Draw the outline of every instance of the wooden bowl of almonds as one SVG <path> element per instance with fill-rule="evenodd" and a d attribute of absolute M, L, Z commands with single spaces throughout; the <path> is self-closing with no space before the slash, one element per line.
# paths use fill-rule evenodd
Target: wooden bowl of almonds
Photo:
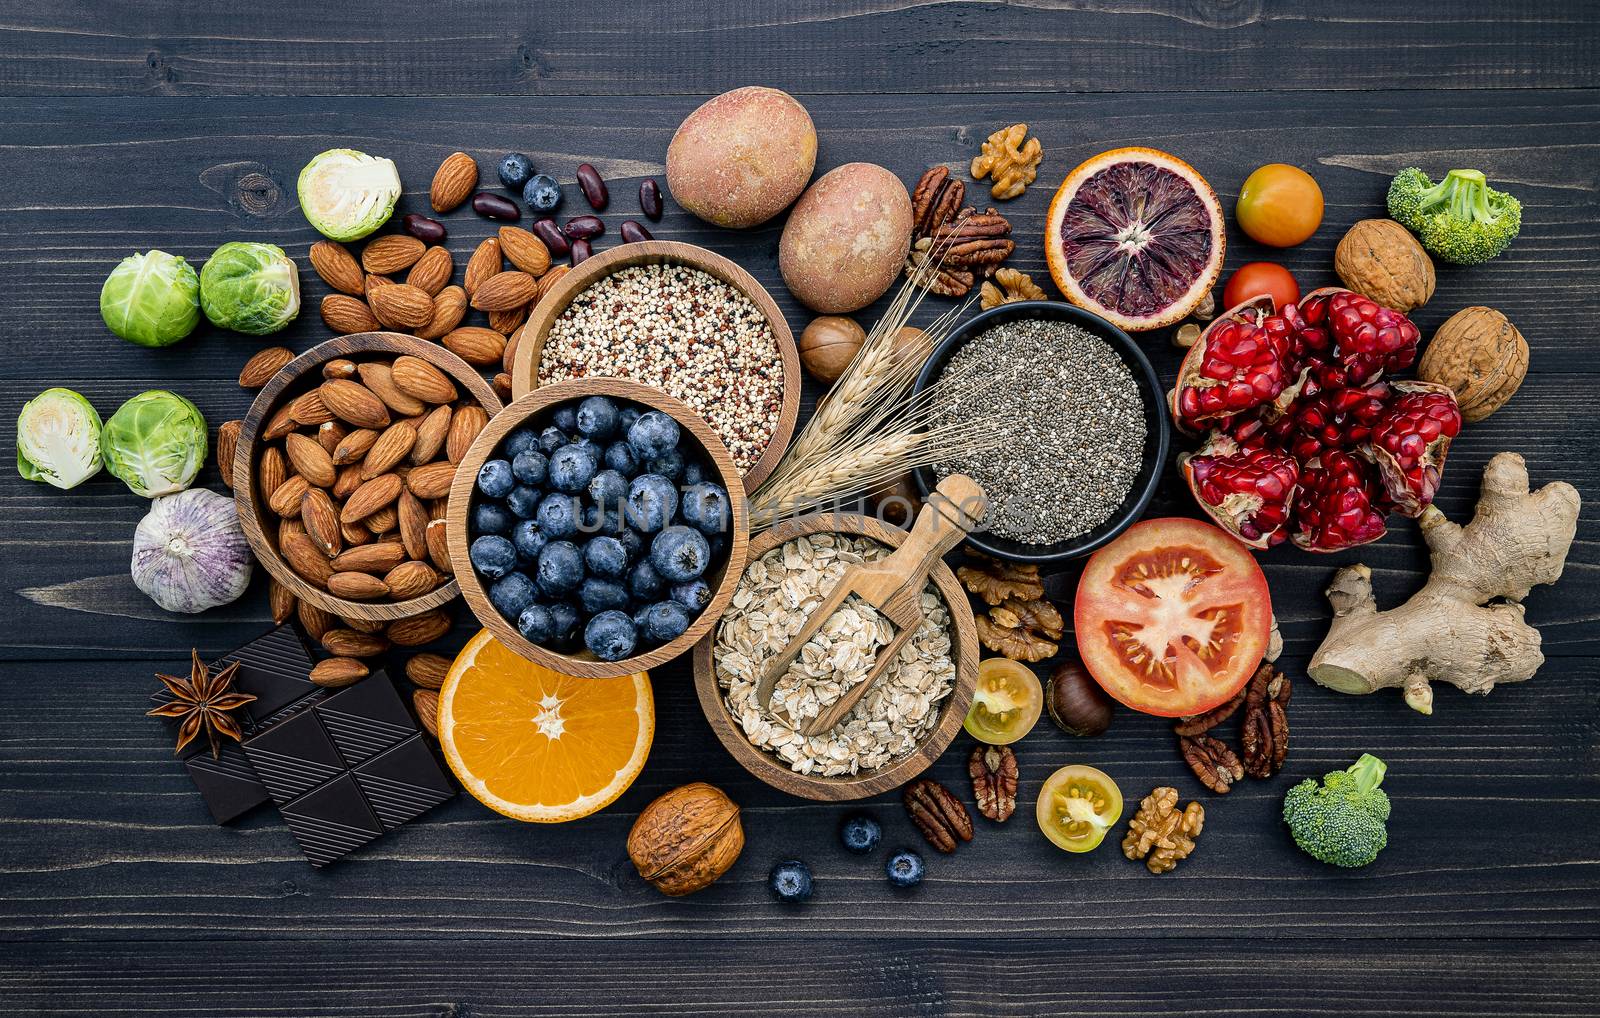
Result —
<path fill-rule="evenodd" d="M 755 689 L 764 661 L 776 656 L 850 563 L 885 556 L 904 541 L 907 533 L 860 514 L 817 513 L 787 520 L 751 539 L 746 567 L 726 611 L 694 651 L 696 689 L 703 711 L 720 741 L 743 767 L 765 783 L 799 797 L 823 801 L 855 800 L 896 788 L 921 774 L 944 752 L 963 725 L 975 687 L 979 655 L 976 627 L 966 595 L 949 566 L 935 562 L 922 596 L 924 622 L 902 656 L 833 731 L 805 739 L 783 717 L 815 715 L 849 687 L 838 676 L 859 679 L 871 669 L 867 646 L 884 646 L 892 634 L 885 619 L 847 601 L 779 681 L 767 712 L 755 705 Z"/>
<path fill-rule="evenodd" d="M 242 423 L 234 454 L 231 478 L 239 519 L 257 559 L 283 588 L 302 601 L 346 620 L 375 624 L 423 616 L 458 597 L 444 538 L 445 506 L 456 463 L 501 405 L 491 386 L 461 358 L 433 343 L 394 333 L 374 332 L 343 336 L 322 343 L 287 364 L 260 391 Z M 438 623 L 447 629 L 449 620 L 438 613 Z"/>

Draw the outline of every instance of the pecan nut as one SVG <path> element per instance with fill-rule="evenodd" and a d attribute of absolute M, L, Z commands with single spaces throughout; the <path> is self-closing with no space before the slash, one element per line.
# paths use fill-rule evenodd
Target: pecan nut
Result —
<path fill-rule="evenodd" d="M 906 276 L 916 285 L 927 287 L 929 291 L 943 297 L 959 298 L 966 295 L 976 282 L 976 276 L 971 272 L 955 268 L 939 258 L 932 257 L 932 238 L 922 238 L 914 244 L 908 256 L 905 267 Z"/>
<path fill-rule="evenodd" d="M 931 236 L 936 230 L 954 217 L 963 205 L 965 194 L 965 184 L 961 180 L 952 178 L 948 167 L 940 165 L 928 169 L 919 180 L 914 189 L 912 197 L 913 215 L 913 235 L 918 238 Z"/>
<path fill-rule="evenodd" d="M 1183 757 L 1197 777 L 1207 788 L 1219 794 L 1226 794 L 1235 782 L 1241 780 L 1244 774 L 1244 768 L 1237 756 L 1222 741 L 1207 735 L 1179 736 L 1179 746 Z"/>
<path fill-rule="evenodd" d="M 922 778 L 905 787 L 903 798 L 907 811 L 914 824 L 932 846 L 942 853 L 953 853 L 959 843 L 972 840 L 973 830 L 971 818 L 965 807 L 953 793 L 932 779 Z"/>
<path fill-rule="evenodd" d="M 979 744 L 973 749 L 968 768 L 979 813 L 996 823 L 1006 821 L 1015 811 L 1019 774 L 1018 766 L 1014 753 L 1009 746 L 994 746 Z"/>
<path fill-rule="evenodd" d="M 1230 700 L 1201 714 L 1181 718 L 1174 726 L 1174 733 L 1179 736 L 1193 736 L 1206 733 L 1229 718 L 1244 704 L 1249 687 L 1248 684 Z"/>
<path fill-rule="evenodd" d="M 1246 688 L 1245 711 L 1241 731 L 1241 745 L 1244 756 L 1243 765 L 1246 773 L 1255 778 L 1267 778 L 1280 771 L 1286 759 L 1288 744 L 1288 728 L 1286 710 L 1292 690 L 1289 678 L 1264 661 Z"/>
<path fill-rule="evenodd" d="M 991 208 L 980 214 L 968 207 L 950 221 L 939 227 L 932 237 L 932 253 L 941 257 L 945 265 L 986 278 L 1014 251 L 1015 243 L 1009 239 L 1011 223 Z"/>

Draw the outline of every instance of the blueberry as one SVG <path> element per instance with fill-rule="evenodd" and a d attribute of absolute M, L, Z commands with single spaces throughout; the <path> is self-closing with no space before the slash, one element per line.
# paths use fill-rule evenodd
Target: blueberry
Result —
<path fill-rule="evenodd" d="M 539 604 L 533 604 L 524 610 L 517 619 L 517 627 L 523 637 L 536 644 L 543 644 L 552 641 L 557 634 L 556 621 L 549 607 Z"/>
<path fill-rule="evenodd" d="M 577 430 L 582 434 L 593 439 L 600 440 L 610 438 L 617 430 L 619 413 L 616 404 L 605 396 L 593 396 L 582 400 L 577 411 Z"/>
<path fill-rule="evenodd" d="M 519 485 L 513 489 L 506 499 L 506 508 L 517 517 L 524 520 L 533 518 L 544 496 L 540 488 L 529 485 Z"/>
<path fill-rule="evenodd" d="M 566 433 L 556 427 L 547 427 L 539 434 L 538 445 L 539 450 L 548 456 L 569 442 Z"/>
<path fill-rule="evenodd" d="M 594 615 L 607 610 L 625 608 L 629 600 L 626 589 L 618 582 L 591 576 L 584 579 L 580 585 L 578 593 L 580 605 L 585 612 Z"/>
<path fill-rule="evenodd" d="M 630 616 L 635 626 L 636 630 L 642 630 L 647 612 L 650 605 L 639 605 L 634 608 Z"/>
<path fill-rule="evenodd" d="M 609 579 L 620 579 L 627 569 L 628 553 L 621 541 L 612 536 L 597 536 L 588 541 L 584 549 L 585 563 L 590 575 Z"/>
<path fill-rule="evenodd" d="M 516 457 L 528 450 L 537 450 L 539 437 L 530 427 L 520 427 L 510 432 L 507 436 L 502 447 L 502 451 L 507 459 L 514 461 Z"/>
<path fill-rule="evenodd" d="M 573 434 L 577 427 L 577 413 L 575 405 L 571 403 L 566 403 L 557 408 L 553 413 L 551 419 L 551 424 L 569 435 Z"/>
<path fill-rule="evenodd" d="M 639 561 L 644 551 L 644 540 L 636 531 L 623 527 L 615 535 L 624 546 L 630 563 Z"/>
<path fill-rule="evenodd" d="M 678 446 L 680 431 L 678 423 L 663 412 L 652 410 L 644 413 L 627 429 L 627 440 L 637 457 L 647 460 L 662 455 Z"/>
<path fill-rule="evenodd" d="M 872 816 L 862 813 L 854 813 L 845 817 L 840 828 L 841 841 L 848 851 L 855 854 L 868 854 L 877 847 L 881 839 L 881 826 Z"/>
<path fill-rule="evenodd" d="M 515 152 L 506 155 L 500 162 L 498 168 L 499 178 L 504 187 L 514 193 L 520 193 L 534 173 L 532 161 L 524 154 Z"/>
<path fill-rule="evenodd" d="M 589 497 L 596 503 L 607 508 L 615 506 L 619 508 L 628 495 L 630 486 L 627 478 L 615 469 L 607 468 L 596 472 L 588 486 Z"/>
<path fill-rule="evenodd" d="M 631 427 L 633 423 L 639 419 L 643 412 L 637 406 L 631 405 L 625 405 L 619 411 L 619 425 L 624 433 Z"/>
<path fill-rule="evenodd" d="M 532 580 L 522 572 L 512 572 L 490 586 L 488 593 L 490 601 L 501 615 L 509 620 L 516 620 L 535 600 L 538 592 Z"/>
<path fill-rule="evenodd" d="M 626 478 L 631 478 L 638 470 L 637 461 L 630 446 L 624 441 L 617 441 L 607 446 L 604 451 L 603 460 L 605 467 L 614 471 Z"/>
<path fill-rule="evenodd" d="M 800 903 L 810 898 L 813 890 L 813 880 L 810 868 L 803 862 L 796 859 L 777 863 L 771 871 L 768 882 L 770 891 L 781 901 L 787 903 Z"/>
<path fill-rule="evenodd" d="M 646 461 L 644 465 L 644 470 L 651 473 L 658 473 L 677 483 L 681 479 L 685 465 L 683 457 L 675 448 L 661 455 L 653 457 Z"/>
<path fill-rule="evenodd" d="M 559 491 L 573 493 L 583 491 L 595 474 L 595 461 L 584 449 L 569 445 L 556 450 L 550 457 L 548 474 L 550 485 Z"/>
<path fill-rule="evenodd" d="M 625 513 L 628 523 L 634 528 L 647 533 L 653 533 L 666 527 L 677 511 L 678 492 L 667 478 L 656 474 L 642 474 L 633 479 L 630 485 Z"/>
<path fill-rule="evenodd" d="M 548 175 L 536 174 L 528 179 L 522 189 L 523 200 L 533 209 L 539 212 L 551 212 L 561 204 L 562 195 L 558 182 Z"/>
<path fill-rule="evenodd" d="M 553 596 L 565 595 L 575 590 L 582 581 L 584 573 L 581 554 L 576 546 L 569 541 L 550 541 L 540 552 L 536 569 L 539 588 L 547 594 Z"/>
<path fill-rule="evenodd" d="M 619 508 L 610 508 L 602 510 L 598 505 L 586 505 L 583 511 L 582 523 L 579 527 L 580 532 L 592 535 L 605 535 L 619 537 L 626 531 Z"/>
<path fill-rule="evenodd" d="M 591 460 L 598 470 L 603 454 L 603 447 L 592 438 L 584 436 L 576 439 L 571 443 L 572 447 L 583 451 Z"/>
<path fill-rule="evenodd" d="M 584 632 L 584 642 L 586 647 L 603 661 L 615 661 L 628 657 L 633 653 L 637 638 L 635 625 L 626 613 L 612 608 L 601 612 L 589 620 Z"/>
<path fill-rule="evenodd" d="M 548 467 L 548 457 L 537 449 L 536 444 L 517 453 L 511 461 L 512 474 L 517 482 L 526 485 L 541 485 L 545 483 Z"/>
<path fill-rule="evenodd" d="M 477 486 L 480 493 L 491 498 L 502 498 L 509 493 L 515 482 L 510 463 L 503 459 L 494 459 L 486 462 L 478 473 Z"/>
<path fill-rule="evenodd" d="M 580 615 L 574 606 L 566 602 L 558 602 L 547 605 L 555 625 L 555 640 L 564 641 L 571 639 L 575 632 L 580 620 Z"/>
<path fill-rule="evenodd" d="M 686 462 L 680 481 L 683 485 L 688 486 L 698 484 L 710 478 L 715 478 L 715 474 L 706 467 L 704 463 L 696 459 Z"/>
<path fill-rule="evenodd" d="M 665 528 L 651 542 L 650 558 L 653 566 L 666 580 L 681 583 L 700 578 L 709 564 L 710 549 L 705 537 L 695 529 L 676 525 Z"/>
<path fill-rule="evenodd" d="M 550 538 L 562 538 L 569 537 L 576 533 L 579 525 L 579 504 L 577 499 L 569 494 L 555 492 L 546 496 L 539 502 L 535 515 L 541 530 Z"/>
<path fill-rule="evenodd" d="M 517 554 L 518 562 L 523 565 L 532 565 L 550 539 L 540 530 L 535 520 L 522 520 L 514 526 L 511 535 L 511 540 Z"/>
<path fill-rule="evenodd" d="M 691 619 L 689 612 L 682 605 L 672 601 L 663 601 L 649 606 L 644 610 L 640 624 L 641 634 L 645 639 L 658 644 L 667 643 L 681 635 L 688 629 Z"/>
<path fill-rule="evenodd" d="M 702 610 L 712 599 L 713 591 L 704 580 L 698 579 L 683 583 L 673 584 L 669 590 L 669 597 L 696 613 Z"/>
<path fill-rule="evenodd" d="M 650 563 L 648 559 L 642 559 L 633 566 L 628 575 L 628 588 L 631 595 L 637 600 L 651 602 L 660 597 L 666 587 L 665 581 Z"/>
<path fill-rule="evenodd" d="M 475 570 L 481 575 L 490 580 L 499 579 L 511 571 L 517 564 L 516 550 L 511 541 L 500 535 L 486 535 L 475 539 L 469 549 L 469 558 Z"/>
<path fill-rule="evenodd" d="M 683 521 L 707 535 L 721 533 L 728 528 L 731 518 L 731 507 L 727 491 L 719 485 L 703 482 L 687 487 L 682 495 L 681 514 Z"/>
<path fill-rule="evenodd" d="M 482 502 L 473 507 L 471 531 L 474 535 L 495 534 L 508 534 L 516 522 L 516 518 L 503 504 L 492 502 Z"/>
<path fill-rule="evenodd" d="M 891 883 L 899 887 L 914 887 L 922 881 L 925 873 L 924 863 L 920 855 L 913 851 L 907 850 L 896 853 L 886 862 L 886 874 Z"/>

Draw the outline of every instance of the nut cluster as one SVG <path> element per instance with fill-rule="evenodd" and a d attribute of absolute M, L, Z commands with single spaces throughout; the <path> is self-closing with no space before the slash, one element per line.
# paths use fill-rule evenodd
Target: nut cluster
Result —
<path fill-rule="evenodd" d="M 1010 239 L 1011 223 L 991 208 L 980 214 L 973 207 L 963 207 L 965 184 L 952 176 L 946 166 L 934 166 L 925 172 L 913 190 L 913 243 L 905 265 L 906 278 L 944 297 L 964 297 L 979 280 L 991 276 L 1014 250 L 1016 244 Z"/>
<path fill-rule="evenodd" d="M 1264 660 L 1250 681 L 1230 700 L 1201 714 L 1179 719 L 1173 726 L 1180 753 L 1202 784 L 1215 793 L 1224 794 L 1247 775 L 1254 778 L 1268 778 L 1280 771 L 1287 756 L 1289 735 L 1286 711 L 1292 691 L 1290 679 Z M 1210 733 L 1243 708 L 1240 735 L 1242 759 L 1224 742 Z"/>

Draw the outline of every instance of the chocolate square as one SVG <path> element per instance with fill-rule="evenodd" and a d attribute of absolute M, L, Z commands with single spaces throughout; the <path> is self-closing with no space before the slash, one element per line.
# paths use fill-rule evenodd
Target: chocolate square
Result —
<path fill-rule="evenodd" d="M 314 710 L 296 714 L 243 741 L 244 752 L 272 797 L 280 806 L 314 788 L 339 776 L 346 768 L 336 749 L 324 730 Z"/>
<path fill-rule="evenodd" d="M 312 790 L 292 802 L 280 805 L 280 811 L 312 865 L 318 867 L 325 866 L 382 834 L 384 829 L 367 804 L 352 774 L 344 773 Z M 309 721 L 316 721 L 313 715 L 303 715 Z"/>
<path fill-rule="evenodd" d="M 192 755 L 185 762 L 185 767 L 217 823 L 225 824 L 269 800 L 269 794 L 241 749 L 231 742 L 223 744 L 220 757 L 214 760 L 208 752 Z"/>
<path fill-rule="evenodd" d="M 379 670 L 358 683 L 340 691 L 316 706 L 315 711 L 347 766 L 353 767 L 416 734 L 417 726 L 390 679 Z"/>
<path fill-rule="evenodd" d="M 392 830 L 453 797 L 456 792 L 419 733 L 389 750 L 359 765 L 352 772 L 369 805 L 379 818 L 386 830 Z"/>

